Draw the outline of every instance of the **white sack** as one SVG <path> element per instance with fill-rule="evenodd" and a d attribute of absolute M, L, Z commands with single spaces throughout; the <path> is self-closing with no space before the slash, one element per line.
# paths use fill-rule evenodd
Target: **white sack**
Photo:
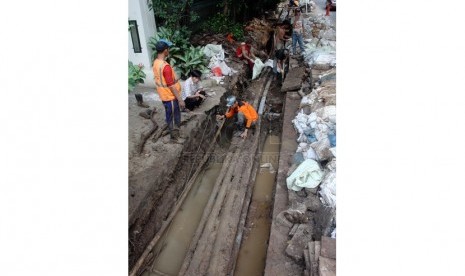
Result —
<path fill-rule="evenodd" d="M 315 160 L 307 159 L 297 167 L 297 168 L 286 180 L 287 186 L 289 190 L 299 191 L 303 188 L 313 188 L 317 187 L 320 183 L 323 177 L 323 172 L 320 168 L 319 164 Z"/>
<path fill-rule="evenodd" d="M 263 62 L 259 59 L 255 59 L 254 64 L 253 71 L 252 80 L 256 79 L 260 74 L 265 66 L 264 66 Z"/>
<path fill-rule="evenodd" d="M 322 182 L 320 186 L 319 195 L 320 193 L 320 199 L 323 204 L 327 206 L 331 206 L 333 208 L 337 207 L 336 206 L 336 161 L 334 158 L 332 161 L 328 163 L 327 167 L 327 173 L 326 173 Z"/>
<path fill-rule="evenodd" d="M 214 57 L 212 56 L 217 56 L 218 59 L 223 60 L 224 60 L 224 51 L 221 44 L 217 45 L 213 44 L 208 44 L 204 47 L 203 51 L 205 55 L 209 58 Z"/>

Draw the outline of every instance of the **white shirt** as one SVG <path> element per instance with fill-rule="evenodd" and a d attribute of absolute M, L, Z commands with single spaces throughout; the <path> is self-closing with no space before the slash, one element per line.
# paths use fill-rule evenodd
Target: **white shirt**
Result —
<path fill-rule="evenodd" d="M 196 91 L 200 88 L 199 86 L 199 82 L 195 83 L 193 82 L 192 77 L 190 77 L 184 82 L 182 92 L 182 98 L 183 102 L 187 97 L 194 95 Z"/>

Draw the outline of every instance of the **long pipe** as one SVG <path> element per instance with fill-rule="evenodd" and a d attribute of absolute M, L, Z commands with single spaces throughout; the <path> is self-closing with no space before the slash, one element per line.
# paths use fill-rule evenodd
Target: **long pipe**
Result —
<path fill-rule="evenodd" d="M 260 103 L 258 113 L 260 115 L 264 114 L 263 113 L 266 100 L 267 94 L 269 90 L 270 85 L 272 80 L 272 78 L 270 77 L 266 85 L 265 90 Z"/>

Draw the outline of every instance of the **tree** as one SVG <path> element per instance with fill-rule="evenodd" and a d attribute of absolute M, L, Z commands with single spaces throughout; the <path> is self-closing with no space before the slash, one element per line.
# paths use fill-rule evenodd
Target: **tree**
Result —
<path fill-rule="evenodd" d="M 190 10 L 193 0 L 148 0 L 147 4 L 148 4 L 150 10 L 153 10 L 157 20 L 157 24 L 163 25 L 171 29 L 177 29 L 183 26 L 187 26 L 194 22 L 198 19 L 198 15 Z"/>

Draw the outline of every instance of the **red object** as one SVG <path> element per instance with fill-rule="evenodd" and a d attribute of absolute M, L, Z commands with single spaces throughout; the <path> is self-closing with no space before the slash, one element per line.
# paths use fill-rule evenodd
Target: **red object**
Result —
<path fill-rule="evenodd" d="M 163 75 L 165 79 L 167 86 L 171 86 L 176 83 L 175 82 L 172 74 L 172 70 L 170 65 L 168 65 L 164 67 L 163 71 Z"/>
<path fill-rule="evenodd" d="M 242 59 L 245 59 L 242 54 L 242 46 L 240 45 L 236 50 L 236 56 Z M 247 44 L 245 44 L 245 49 L 247 53 L 247 54 L 250 58 L 251 53 L 250 55 L 251 46 Z M 251 69 L 252 67 L 253 69 L 254 64 L 253 62 L 247 59 L 246 59 Z"/>
<path fill-rule="evenodd" d="M 222 71 L 220 67 L 216 67 L 212 68 L 212 71 L 215 76 L 220 77 L 222 76 Z"/>
<path fill-rule="evenodd" d="M 233 36 L 230 32 L 227 36 L 227 39 L 229 43 L 233 43 L 234 41 Z"/>
<path fill-rule="evenodd" d="M 329 16 L 330 14 L 330 4 L 327 3 L 326 8 L 326 16 Z"/>

